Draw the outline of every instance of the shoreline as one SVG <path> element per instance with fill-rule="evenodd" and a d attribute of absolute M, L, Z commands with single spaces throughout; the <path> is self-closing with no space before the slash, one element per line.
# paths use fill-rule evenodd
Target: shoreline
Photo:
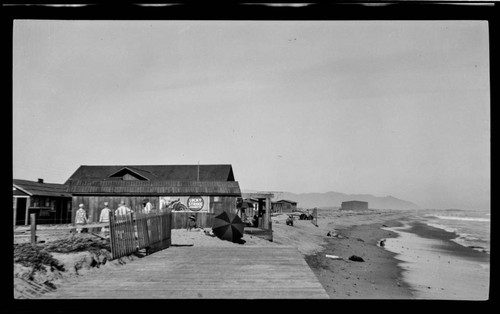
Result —
<path fill-rule="evenodd" d="M 402 225 L 401 218 L 390 218 L 386 221 L 369 224 L 346 226 L 334 230 L 342 236 L 330 238 L 323 245 L 323 250 L 314 254 L 304 256 L 307 262 L 327 292 L 331 299 L 414 299 L 413 289 L 403 278 L 402 274 L 404 269 L 399 266 L 399 262 L 396 258 L 396 253 L 391 252 L 378 245 L 380 240 L 385 238 L 398 237 L 397 233 L 382 229 L 384 226 L 391 227 L 397 227 Z M 352 254 L 363 258 L 364 262 L 355 262 L 348 259 Z M 342 260 L 336 260 L 326 257 L 327 254 L 342 257 Z"/>
<path fill-rule="evenodd" d="M 428 225 L 417 215 L 410 213 L 380 215 L 374 213 L 355 217 L 334 217 L 328 226 L 341 236 L 327 238 L 322 245 L 322 250 L 309 254 L 305 254 L 305 259 L 329 295 L 333 299 L 367 299 L 448 300 L 489 300 L 489 278 L 490 258 L 489 254 L 460 244 L 455 241 L 459 234 Z M 347 260 L 352 254 L 364 258 L 364 262 L 356 262 Z M 325 255 L 336 255 L 343 259 L 330 259 Z M 379 246 L 379 241 L 386 239 L 384 247 Z"/>
<path fill-rule="evenodd" d="M 489 300 L 489 277 L 490 255 L 459 244 L 454 241 L 458 236 L 455 232 L 451 232 L 428 225 L 418 220 L 406 223 L 401 227 L 386 228 L 386 230 L 398 233 L 399 237 L 387 239 L 386 248 L 396 254 L 396 258 L 400 261 L 399 266 L 404 269 L 402 275 L 405 281 L 414 288 L 415 299 L 452 300 Z"/>
<path fill-rule="evenodd" d="M 457 241 L 461 236 L 455 231 L 449 231 L 445 229 L 434 226 L 418 220 L 411 221 L 411 228 L 406 231 L 415 234 L 420 237 L 430 239 L 437 239 L 443 241 L 443 242 L 438 249 L 449 251 L 447 252 L 461 258 L 478 259 L 486 259 L 489 263 L 489 253 L 487 253 L 484 247 L 472 247 L 462 244 Z"/>

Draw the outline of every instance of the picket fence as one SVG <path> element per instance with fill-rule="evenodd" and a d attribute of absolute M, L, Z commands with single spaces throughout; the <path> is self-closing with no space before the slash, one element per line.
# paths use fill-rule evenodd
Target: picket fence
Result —
<path fill-rule="evenodd" d="M 125 215 L 115 215 L 110 213 L 109 229 L 110 235 L 110 240 L 112 259 L 116 259 L 120 257 L 126 256 L 140 250 L 145 250 L 147 254 L 167 248 L 171 245 L 171 224 L 172 216 L 171 212 L 153 213 L 146 214 L 141 212 L 136 213 L 132 213 Z"/>

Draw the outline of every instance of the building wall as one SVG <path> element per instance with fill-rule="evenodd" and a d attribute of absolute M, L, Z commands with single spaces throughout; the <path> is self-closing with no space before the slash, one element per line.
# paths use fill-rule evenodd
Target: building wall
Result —
<path fill-rule="evenodd" d="M 237 197 L 229 196 L 210 196 L 210 208 L 206 211 L 192 212 L 194 211 L 180 212 L 172 212 L 172 229 L 182 229 L 187 227 L 189 219 L 189 216 L 194 215 L 196 218 L 196 226 L 200 228 L 211 228 L 213 225 L 213 221 L 214 217 L 220 214 L 224 211 L 230 213 L 236 213 L 237 209 L 236 207 Z"/>
<path fill-rule="evenodd" d="M 36 224 L 62 224 L 71 223 L 71 219 L 72 215 L 71 210 L 71 199 L 67 197 L 39 196 L 24 197 L 18 196 L 14 196 L 14 206 L 15 210 L 14 215 L 14 225 L 23 225 L 30 224 L 30 215 L 34 213 L 36 216 Z M 27 216 L 26 213 L 26 207 L 28 207 Z"/>
<path fill-rule="evenodd" d="M 237 197 L 229 196 L 211 196 L 210 199 L 210 208 L 209 212 L 214 213 L 212 214 L 218 215 L 222 213 L 224 211 L 231 213 L 236 213 L 236 209 L 237 211 L 236 205 Z"/>
<path fill-rule="evenodd" d="M 290 213 L 296 210 L 296 205 L 286 202 L 280 202 L 275 204 L 277 211 L 283 213 Z"/>
<path fill-rule="evenodd" d="M 341 206 L 341 210 L 368 210 L 368 203 L 366 202 L 357 202 L 354 201 L 350 202 L 342 202 Z"/>
<path fill-rule="evenodd" d="M 98 222 L 102 208 L 104 208 L 104 201 L 109 203 L 108 207 L 113 210 L 117 209 L 121 201 L 124 201 L 129 208 L 134 211 L 142 210 L 144 198 L 148 198 L 154 208 L 158 208 L 159 196 L 90 196 L 74 195 L 72 201 L 72 222 L 74 222 L 76 212 L 79 208 L 79 204 L 83 204 L 86 211 L 89 222 Z"/>
<path fill-rule="evenodd" d="M 144 198 L 148 198 L 155 210 L 159 208 L 159 195 L 145 196 L 92 196 L 74 195 L 72 201 L 72 215 L 71 222 L 74 222 L 76 212 L 78 209 L 79 204 L 84 204 L 85 209 L 90 222 L 98 222 L 102 208 L 104 208 L 104 202 L 109 202 L 108 207 L 113 210 L 117 209 L 121 201 L 124 201 L 129 208 L 135 212 L 142 210 Z M 224 211 L 234 213 L 236 212 L 236 197 L 230 196 L 210 196 L 210 206 L 208 211 L 203 211 L 197 212 L 193 211 L 183 212 L 173 212 L 172 223 L 172 229 L 186 228 L 188 217 L 194 213 L 199 221 L 198 227 L 211 227 L 213 218 Z"/>
<path fill-rule="evenodd" d="M 277 213 L 282 213 L 282 204 L 280 203 L 272 203 L 272 212 Z"/>

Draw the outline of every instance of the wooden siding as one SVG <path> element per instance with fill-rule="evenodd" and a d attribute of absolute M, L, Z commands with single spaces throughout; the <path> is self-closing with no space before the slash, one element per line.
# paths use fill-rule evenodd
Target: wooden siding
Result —
<path fill-rule="evenodd" d="M 224 196 L 210 196 L 210 207 L 208 212 L 172 212 L 172 229 L 180 229 L 187 228 L 189 217 L 194 214 L 196 217 L 196 223 L 197 227 L 202 228 L 211 228 L 213 224 L 214 217 L 220 214 L 225 211 L 227 212 L 234 213 L 236 212 L 236 197 Z"/>
<path fill-rule="evenodd" d="M 16 218 L 15 223 L 17 225 L 25 225 L 29 223 L 29 219 L 25 219 L 31 214 L 35 214 L 37 224 L 62 224 L 71 223 L 71 212 L 68 211 L 68 208 L 71 203 L 71 198 L 61 197 L 36 196 L 26 198 L 22 197 L 15 197 L 15 202 L 16 212 L 13 214 Z M 21 201 L 21 207 L 16 203 Z"/>
<path fill-rule="evenodd" d="M 196 219 L 196 227 L 201 228 L 211 228 L 213 224 L 213 219 L 215 215 L 213 213 L 203 212 L 172 212 L 172 229 L 184 229 L 188 227 L 189 216 L 195 215 Z"/>
<path fill-rule="evenodd" d="M 143 196 L 90 196 L 78 195 L 73 197 L 72 204 L 73 208 L 72 213 L 71 222 L 74 222 L 75 215 L 79 204 L 84 204 L 85 209 L 90 222 L 98 222 L 102 208 L 104 208 L 104 201 L 109 203 L 108 207 L 114 211 L 118 208 L 120 202 L 125 201 L 126 205 L 135 212 L 140 212 L 143 207 L 143 202 L 144 198 L 148 198 L 154 209 L 159 209 L 159 196 L 155 195 Z M 172 229 L 179 229 L 186 228 L 188 219 L 191 214 L 195 214 L 197 218 L 197 226 L 203 228 L 211 228 L 213 217 L 224 211 L 234 213 L 236 212 L 236 201 L 237 197 L 227 196 L 210 196 L 210 207 L 208 212 L 190 212 L 173 212 L 172 217 Z"/>
<path fill-rule="evenodd" d="M 214 215 L 218 215 L 225 211 L 228 212 L 232 213 L 236 213 L 236 197 L 224 196 L 212 196 L 210 200 L 210 212 L 216 214 Z"/>
<path fill-rule="evenodd" d="M 133 174 L 126 173 L 128 174 L 124 174 L 122 178 L 122 180 L 128 181 L 131 180 L 142 180 L 138 178 L 137 177 L 132 175 Z"/>
<path fill-rule="evenodd" d="M 290 213 L 296 210 L 296 204 L 292 204 L 283 202 L 275 202 L 277 203 L 272 203 L 272 211 L 276 213 Z"/>
<path fill-rule="evenodd" d="M 154 209 L 159 209 L 159 200 L 158 196 L 80 196 L 73 196 L 72 205 L 72 222 L 74 222 L 75 215 L 78 208 L 79 204 L 84 204 L 85 209 L 90 222 L 98 222 L 99 220 L 101 210 L 104 208 L 104 201 L 109 203 L 108 207 L 114 211 L 117 209 L 121 201 L 125 201 L 126 205 L 135 212 L 141 211 L 143 207 L 143 202 L 144 198 L 148 198 Z"/>

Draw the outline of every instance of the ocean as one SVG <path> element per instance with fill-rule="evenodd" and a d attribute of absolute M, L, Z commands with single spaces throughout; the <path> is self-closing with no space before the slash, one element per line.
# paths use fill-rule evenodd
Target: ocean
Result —
<path fill-rule="evenodd" d="M 423 222 L 430 226 L 442 229 L 446 231 L 455 233 L 458 237 L 452 240 L 463 246 L 469 247 L 479 251 L 485 252 L 490 254 L 491 230 L 490 211 L 478 210 L 469 210 L 450 209 L 446 210 L 426 210 L 422 212 L 418 212 L 417 216 L 421 218 Z"/>
<path fill-rule="evenodd" d="M 394 238 L 388 238 L 385 242 L 385 249 L 395 253 L 403 270 L 402 275 L 404 280 L 412 287 L 415 298 L 420 299 L 469 300 L 485 300 L 489 298 L 490 255 L 491 231 L 490 211 L 470 210 L 454 210 L 422 210 L 414 211 L 403 223 L 403 227 L 384 228 L 395 232 L 399 235 Z"/>

